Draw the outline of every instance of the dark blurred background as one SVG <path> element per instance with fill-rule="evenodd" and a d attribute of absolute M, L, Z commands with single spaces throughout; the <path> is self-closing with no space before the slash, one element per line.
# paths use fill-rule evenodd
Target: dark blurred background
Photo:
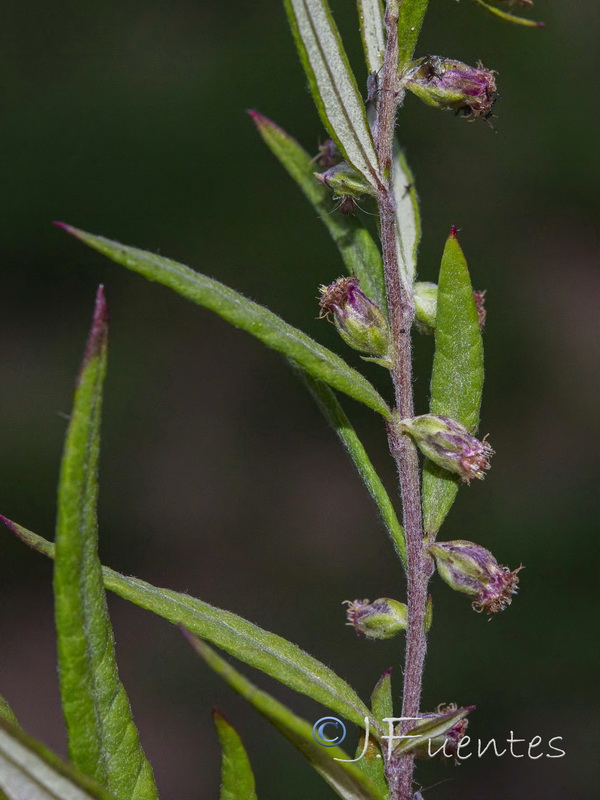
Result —
<path fill-rule="evenodd" d="M 224 606 L 292 639 L 338 671 L 366 697 L 384 669 L 395 664 L 395 690 L 400 701 L 402 642 L 366 643 L 344 626 L 342 599 L 404 595 L 403 579 L 381 525 L 352 467 L 306 393 L 282 358 L 210 314 L 87 250 L 50 224 L 55 218 L 178 259 L 257 299 L 360 366 L 387 393 L 384 371 L 361 363 L 317 316 L 316 287 L 344 272 L 336 250 L 310 207 L 261 142 L 244 111 L 253 107 L 273 117 L 313 152 L 324 137 L 278 1 L 58 0 L 4 5 L 0 12 L 2 198 L 0 512 L 51 538 L 57 474 L 66 422 L 97 283 L 105 283 L 111 314 L 111 346 L 105 403 L 100 506 L 102 559 L 115 568 Z M 469 731 L 474 738 L 543 737 L 563 736 L 564 759 L 472 758 L 457 770 L 436 763 L 418 772 L 424 786 L 446 781 L 426 794 L 427 800 L 498 800 L 591 798 L 597 789 L 598 330 L 598 3 L 538 1 L 534 15 L 548 22 L 545 30 L 519 28 L 497 21 L 466 0 L 434 0 L 418 53 L 439 53 L 499 70 L 496 133 L 408 99 L 398 125 L 421 196 L 424 228 L 419 275 L 434 281 L 448 226 L 458 224 L 476 288 L 488 288 L 487 380 L 481 424 L 497 451 L 489 480 L 461 492 L 442 537 L 473 539 L 492 549 L 502 563 L 525 566 L 521 591 L 510 609 L 490 623 L 470 610 L 469 601 L 433 579 L 435 614 L 423 708 L 450 701 L 477 705 Z M 259 797 L 301 800 L 335 796 L 285 742 L 205 669 L 172 626 L 119 599 L 110 597 L 121 670 L 164 799 L 207 800 L 218 797 L 219 763 L 210 710 L 216 704 L 242 734 L 255 767 Z M 50 565 L 1 532 L 0 686 L 26 729 L 62 754 L 67 752 L 56 679 Z M 397 490 L 379 418 L 352 401 L 343 401 L 392 493 Z M 353 3 L 337 1 L 333 6 L 362 85 L 365 80 Z M 324 711 L 256 673 L 253 678 L 312 720 Z M 417 342 L 419 412 L 426 410 L 431 340 Z"/>

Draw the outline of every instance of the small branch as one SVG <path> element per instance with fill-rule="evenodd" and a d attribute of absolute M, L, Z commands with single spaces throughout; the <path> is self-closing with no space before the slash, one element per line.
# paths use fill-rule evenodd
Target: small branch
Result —
<path fill-rule="evenodd" d="M 412 363 L 411 332 L 414 315 L 412 288 L 401 283 L 397 255 L 397 234 L 395 201 L 392 188 L 393 148 L 396 113 L 405 95 L 398 82 L 398 28 L 399 0 L 389 0 L 385 18 L 388 35 L 380 88 L 375 132 L 377 153 L 384 180 L 379 199 L 380 227 L 387 296 L 394 347 L 394 367 L 392 374 L 397 410 L 401 417 L 414 417 L 412 382 Z M 403 510 L 403 519 L 407 543 L 408 623 L 406 641 L 402 717 L 416 717 L 419 713 L 423 671 L 427 646 L 424 628 L 429 573 L 428 562 L 424 553 L 419 461 L 416 447 L 408 436 L 397 433 L 392 423 L 388 428 L 388 443 L 398 469 Z M 414 760 L 412 754 L 390 759 L 386 766 L 391 800 L 411 800 Z M 402 732 L 411 727 L 411 722 L 404 722 Z"/>

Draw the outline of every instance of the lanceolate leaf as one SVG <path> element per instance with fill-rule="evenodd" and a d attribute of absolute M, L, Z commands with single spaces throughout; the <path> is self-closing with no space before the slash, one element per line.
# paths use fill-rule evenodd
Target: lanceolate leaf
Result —
<path fill-rule="evenodd" d="M 332 16 L 327 0 L 284 0 L 298 50 L 311 87 L 311 91 L 324 125 L 338 145 L 346 160 L 377 189 L 381 186 L 377 157 L 363 102 Z"/>
<path fill-rule="evenodd" d="M 253 772 L 245 749 L 239 736 L 235 730 L 218 711 L 214 709 L 213 716 L 222 751 L 221 787 L 220 800 L 256 800 L 255 783 Z"/>
<path fill-rule="evenodd" d="M 298 364 L 310 374 L 358 400 L 389 419 L 391 415 L 389 408 L 371 384 L 359 373 L 350 367 L 338 356 L 316 342 L 301 331 L 286 323 L 263 306 L 249 300 L 225 285 L 174 261 L 94 235 L 60 223 L 60 227 L 72 234 L 88 245 L 120 264 L 168 287 L 184 297 L 215 312 L 232 324 L 252 334 L 270 347 L 283 353 Z"/>
<path fill-rule="evenodd" d="M 233 613 L 219 609 L 193 597 L 166 589 L 158 588 L 136 578 L 124 576 L 106 567 L 102 567 L 104 586 L 127 600 L 160 616 L 174 624 L 183 626 L 195 635 L 208 640 L 245 663 L 262 671 L 298 692 L 304 694 L 362 727 L 366 716 L 370 716 L 369 710 L 351 687 L 330 669 L 289 641 L 265 630 Z M 50 558 L 54 558 L 54 545 L 41 537 L 9 520 L 0 516 L 0 521 L 27 544 Z"/>
<path fill-rule="evenodd" d="M 268 118 L 252 110 L 250 114 L 264 141 L 299 186 L 316 211 L 337 245 L 348 272 L 359 279 L 362 290 L 383 309 L 387 309 L 382 258 L 377 245 L 368 230 L 362 226 L 356 216 L 346 215 L 333 209 L 331 191 L 317 181 L 314 176 L 316 165 L 314 161 L 295 139 Z"/>
<path fill-rule="evenodd" d="M 10 800 L 118 800 L 115 796 L 108 793 L 92 780 L 83 776 L 48 751 L 38 743 L 4 720 L 0 719 L 0 791 Z"/>
<path fill-rule="evenodd" d="M 54 582 L 55 605 L 61 698 L 68 731 L 70 758 L 81 771 L 97 780 L 122 800 L 150 800 L 158 796 L 151 769 L 140 744 L 125 690 L 119 679 L 115 659 L 113 634 L 107 610 L 100 562 L 97 555 L 97 530 L 96 507 L 98 491 L 97 476 L 99 455 L 102 390 L 106 366 L 107 342 L 107 314 L 103 291 L 100 286 L 91 330 L 77 387 L 64 448 L 59 485 Z"/>
<path fill-rule="evenodd" d="M 447 241 L 442 260 L 439 278 L 435 338 L 435 351 L 431 387 L 430 413 L 447 416 L 457 420 L 474 433 L 478 425 L 484 376 L 483 343 L 467 264 L 454 229 Z M 455 499 L 458 489 L 458 478 L 426 461 L 423 477 L 423 501 L 425 530 L 429 536 L 435 536 Z"/>
<path fill-rule="evenodd" d="M 396 141 L 394 147 L 393 189 L 396 205 L 397 256 L 401 282 L 409 291 L 416 276 L 417 264 L 417 251 L 421 234 L 421 226 L 418 199 L 414 183 L 414 179 L 403 152 Z"/>
<path fill-rule="evenodd" d="M 394 754 L 399 755 L 410 752 L 416 748 L 427 744 L 428 740 L 443 736 L 447 732 L 452 728 L 472 710 L 476 707 L 472 706 L 455 709 L 443 714 L 436 715 L 430 718 L 426 718 L 424 722 L 418 722 L 415 727 L 408 731 L 405 735 L 408 738 L 403 738 L 394 749 Z"/>
<path fill-rule="evenodd" d="M 364 448 L 360 440 L 333 392 L 324 384 L 303 373 L 303 378 L 323 413 L 334 429 L 351 458 L 370 495 L 375 502 L 397 552 L 405 567 L 406 565 L 406 547 L 404 529 L 399 522 L 390 498 Z"/>
<path fill-rule="evenodd" d="M 369 73 L 378 73 L 383 65 L 386 43 L 386 36 L 384 20 L 383 0 L 357 0 L 361 34 L 367 66 Z"/>
<path fill-rule="evenodd" d="M 400 11 L 398 25 L 399 57 L 399 68 L 404 69 L 412 60 L 415 48 L 421 29 L 428 6 L 428 0 L 401 0 Z"/>
<path fill-rule="evenodd" d="M 473 0 L 479 5 L 492 14 L 508 22 L 530 27 L 534 27 L 541 28 L 546 27 L 544 23 L 535 21 L 509 13 L 483 0 Z"/>
<path fill-rule="evenodd" d="M 260 713 L 270 721 L 304 756 L 329 785 L 345 800 L 383 800 L 383 797 L 356 764 L 333 760 L 342 759 L 351 763 L 350 757 L 339 747 L 324 747 L 318 744 L 313 737 L 312 725 L 298 716 L 266 692 L 259 689 L 236 670 L 207 645 L 195 637 L 188 635 L 188 639 L 207 664 Z"/>

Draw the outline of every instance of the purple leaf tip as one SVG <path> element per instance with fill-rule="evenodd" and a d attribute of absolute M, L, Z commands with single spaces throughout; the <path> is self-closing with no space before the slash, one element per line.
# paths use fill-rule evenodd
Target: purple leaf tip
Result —
<path fill-rule="evenodd" d="M 102 350 L 106 345 L 108 333 L 108 311 L 104 291 L 104 286 L 100 285 L 97 291 L 93 316 L 92 323 L 84 357 L 83 366 L 85 368 L 91 359 L 99 356 Z"/>
<path fill-rule="evenodd" d="M 451 227 L 450 236 L 454 238 L 457 238 L 458 234 L 458 229 L 456 226 L 452 225 Z"/>

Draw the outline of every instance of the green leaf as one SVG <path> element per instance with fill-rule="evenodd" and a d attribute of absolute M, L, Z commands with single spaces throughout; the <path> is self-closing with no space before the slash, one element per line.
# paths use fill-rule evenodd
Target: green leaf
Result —
<path fill-rule="evenodd" d="M 393 190 L 396 204 L 396 226 L 397 256 L 401 282 L 404 287 L 411 287 L 416 276 L 417 266 L 417 252 L 421 234 L 421 226 L 418 199 L 414 183 L 414 179 L 403 152 L 397 142 L 394 142 Z"/>
<path fill-rule="evenodd" d="M 389 791 L 384 769 L 384 755 L 380 746 L 371 739 L 365 751 L 365 734 L 361 733 L 355 756 L 363 755 L 357 764 L 378 789 L 384 797 L 389 798 Z M 375 719 L 381 724 L 383 719 L 393 717 L 393 710 L 391 688 L 391 669 L 388 669 L 382 676 L 374 688 L 371 697 L 371 708 Z"/>
<path fill-rule="evenodd" d="M 392 669 L 388 669 L 381 677 L 374 688 L 371 697 L 371 706 L 374 717 L 380 722 L 384 719 L 393 717 L 393 706 L 391 680 Z"/>
<path fill-rule="evenodd" d="M 289 641 L 265 630 L 235 614 L 215 607 L 182 593 L 155 587 L 141 580 L 122 575 L 106 567 L 102 567 L 104 586 L 127 600 L 177 625 L 182 625 L 195 635 L 208 640 L 245 663 L 262 671 L 298 692 L 304 694 L 360 726 L 364 726 L 364 717 L 370 717 L 370 711 L 351 687 L 330 669 Z M 0 521 L 29 546 L 50 558 L 54 558 L 54 545 L 36 534 L 1 516 Z M 377 727 L 374 720 L 372 727 Z"/>
<path fill-rule="evenodd" d="M 383 311 L 387 314 L 387 306 L 382 258 L 378 247 L 368 230 L 362 226 L 356 217 L 332 210 L 332 192 L 314 178 L 315 168 L 314 161 L 295 139 L 264 115 L 251 110 L 250 115 L 263 139 L 272 152 L 299 186 L 327 228 L 338 248 L 349 273 L 358 278 L 365 294 L 376 302 Z"/>
<path fill-rule="evenodd" d="M 12 710 L 8 703 L 4 697 L 0 696 L 0 719 L 4 719 L 16 727 L 20 727 L 16 716 Z"/>
<path fill-rule="evenodd" d="M 124 688 L 119 679 L 115 658 L 113 634 L 108 614 L 100 564 L 97 553 L 97 525 L 96 510 L 98 490 L 97 476 L 99 455 L 102 390 L 106 367 L 108 324 L 103 289 L 99 287 L 92 326 L 78 382 L 64 448 L 59 485 L 54 580 L 55 610 L 61 698 L 68 731 L 70 758 L 81 771 L 97 780 L 122 800 L 150 800 L 158 796 L 151 769 L 142 749 Z"/>
<path fill-rule="evenodd" d="M 435 351 L 431 387 L 430 413 L 449 417 L 459 421 L 474 433 L 478 426 L 484 376 L 483 343 L 467 264 L 456 235 L 454 228 L 444 249 L 439 277 L 435 337 Z M 435 536 L 451 507 L 458 491 L 459 478 L 427 461 L 424 468 L 423 481 L 423 502 L 425 531 L 431 537 Z"/>
<path fill-rule="evenodd" d="M 323 123 L 348 162 L 371 183 L 376 191 L 381 185 L 377 157 L 363 102 L 332 16 L 327 0 L 284 0 L 297 48 L 310 85 L 315 102 Z"/>
<path fill-rule="evenodd" d="M 506 21 L 524 26 L 542 28 L 546 27 L 544 22 L 538 22 L 525 18 L 506 12 L 490 4 L 484 0 L 473 0 L 479 5 L 492 14 Z"/>
<path fill-rule="evenodd" d="M 384 22 L 384 12 L 382 0 L 357 0 L 361 34 L 366 62 L 369 73 L 378 73 L 383 65 L 386 45 L 386 32 Z"/>
<path fill-rule="evenodd" d="M 205 643 L 188 634 L 187 638 L 204 661 L 256 710 L 271 722 L 303 755 L 328 784 L 345 800 L 384 800 L 382 796 L 345 752 L 339 747 L 323 747 L 315 741 L 311 724 L 296 715 L 289 709 L 266 692 L 259 689 L 230 665 Z"/>
<path fill-rule="evenodd" d="M 0 719 L 0 792 L 4 792 L 8 800 L 116 800 L 115 796 L 108 793 L 92 780 L 80 774 L 25 734 L 5 720 Z"/>
<path fill-rule="evenodd" d="M 414 749 L 427 744 L 428 740 L 443 736 L 447 732 L 452 728 L 472 710 L 476 707 L 471 706 L 456 709 L 442 714 L 437 714 L 432 717 L 426 718 L 404 734 L 405 738 L 397 744 L 394 750 L 394 755 L 400 755 L 411 752 Z"/>
<path fill-rule="evenodd" d="M 176 262 L 148 252 L 123 245 L 100 236 L 96 236 L 60 223 L 60 227 L 111 259 L 129 269 L 170 288 L 187 299 L 213 311 L 235 326 L 247 331 L 271 348 L 283 353 L 315 377 L 322 380 L 390 419 L 391 413 L 384 400 L 367 380 L 338 356 L 313 340 L 301 331 L 288 324 L 263 306 L 249 300 L 225 285 Z"/>
<path fill-rule="evenodd" d="M 413 57 L 414 52 L 428 6 L 428 0 L 402 0 L 400 8 L 398 23 L 399 59 L 399 69 L 402 70 L 409 65 Z"/>
<path fill-rule="evenodd" d="M 213 712 L 213 718 L 221 746 L 222 754 L 221 785 L 220 800 L 256 800 L 255 781 L 250 762 L 243 744 L 239 736 L 235 730 L 219 712 L 216 708 Z"/>
<path fill-rule="evenodd" d="M 324 384 L 311 378 L 305 373 L 301 373 L 304 380 L 324 415 L 332 426 L 351 458 L 368 491 L 376 505 L 402 563 L 406 568 L 406 547 L 404 529 L 399 522 L 390 498 L 364 448 L 361 442 L 333 392 Z"/>

